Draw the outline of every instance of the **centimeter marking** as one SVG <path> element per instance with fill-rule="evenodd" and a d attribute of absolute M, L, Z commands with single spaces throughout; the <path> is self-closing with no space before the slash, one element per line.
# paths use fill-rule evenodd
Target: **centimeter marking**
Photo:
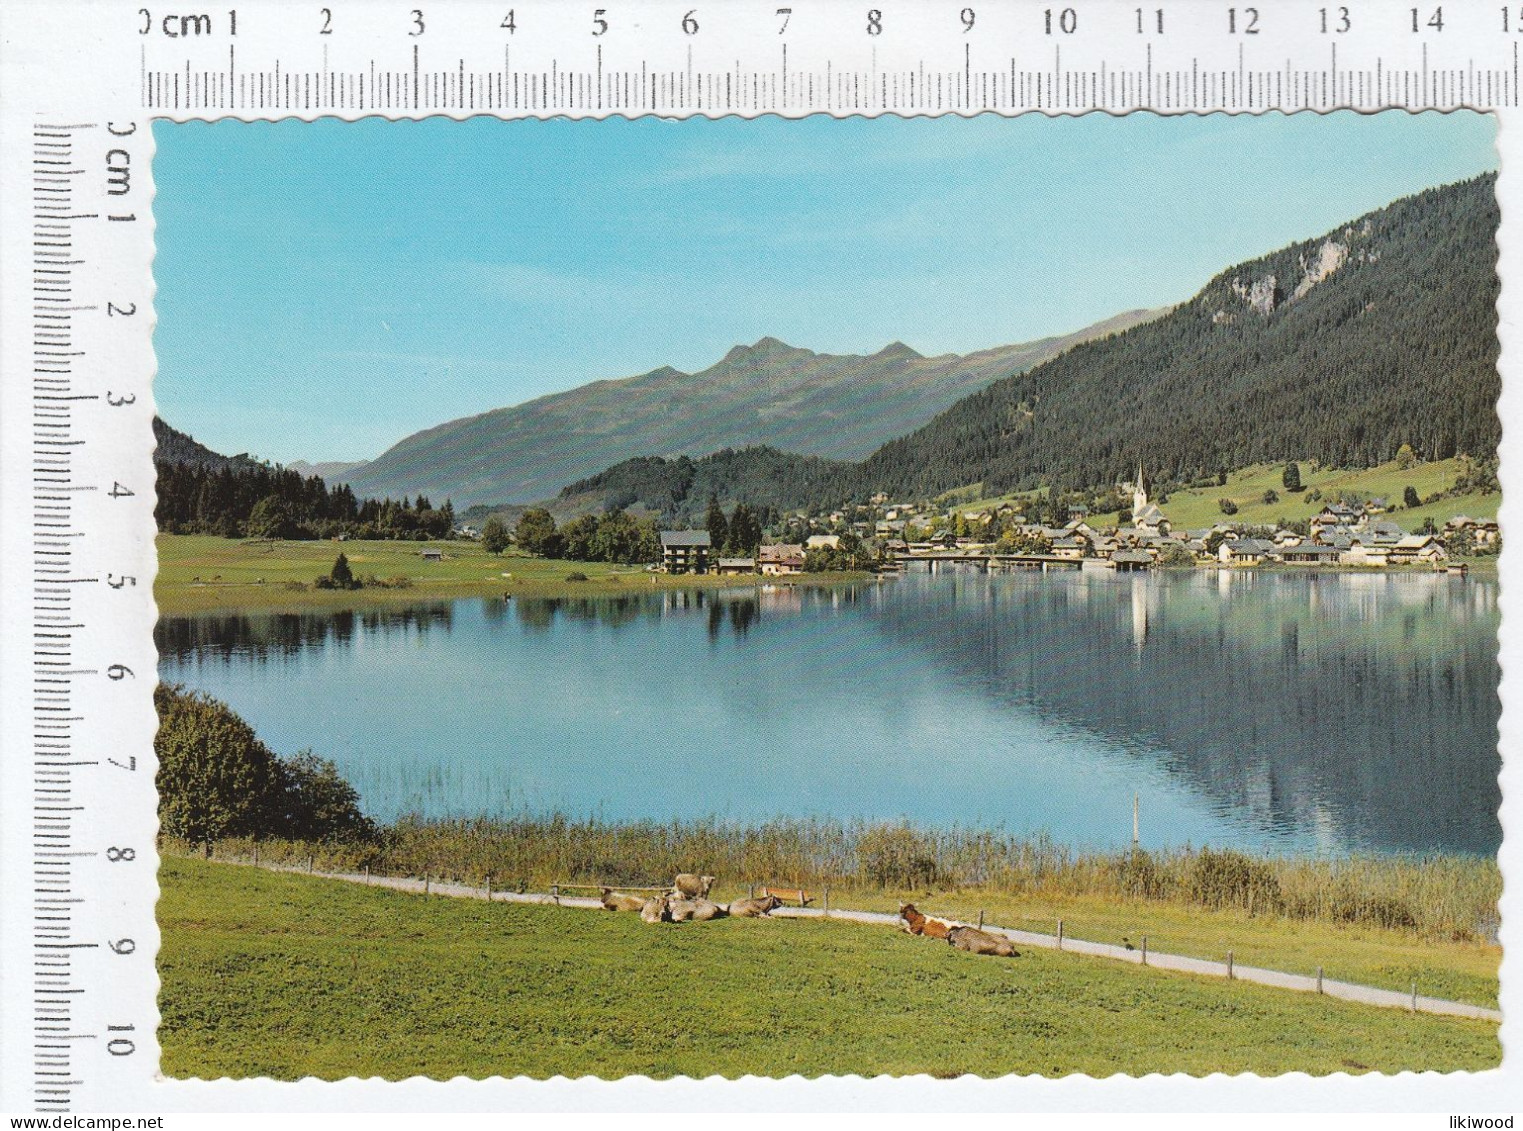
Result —
<path fill-rule="evenodd" d="M 84 262 L 75 249 L 75 221 L 95 219 L 97 214 L 76 212 L 78 178 L 86 172 L 75 155 L 75 138 L 93 124 L 37 124 L 33 130 L 32 306 L 33 692 L 33 1098 L 38 1110 L 66 1111 L 80 1080 L 76 1052 L 78 1041 L 97 1039 L 97 1034 L 79 1030 L 77 1006 L 84 992 L 74 952 L 99 946 L 75 938 L 75 917 L 85 900 L 74 874 L 75 860 L 96 854 L 77 847 L 75 820 L 83 808 L 75 794 L 75 768 L 98 764 L 77 755 L 74 725 L 83 719 L 74 698 L 76 677 L 97 673 L 75 666 L 74 635 L 80 629 L 74 589 L 99 579 L 78 575 L 73 548 L 82 535 L 74 510 L 75 494 L 96 488 L 75 482 L 75 453 L 86 442 L 74 432 L 74 403 L 99 398 L 74 392 L 73 377 L 77 358 L 75 314 L 95 309 L 76 300 L 76 271 Z"/>
<path fill-rule="evenodd" d="M 497 111 L 597 113 L 844 112 L 1118 111 L 1149 109 L 1177 112 L 1461 107 L 1488 109 L 1520 105 L 1520 50 L 1514 40 L 1491 66 L 1430 66 L 1425 43 L 1417 66 L 1393 66 L 1380 54 L 1366 67 L 1339 67 L 1336 46 L 1330 47 L 1327 66 L 1249 68 L 1242 44 L 1223 67 L 1221 57 L 1191 56 L 1188 66 L 1155 67 L 1151 44 L 1136 65 L 1064 68 L 1061 47 L 1051 48 L 1051 66 L 1021 68 L 1015 55 L 1001 58 L 999 67 L 973 67 L 972 45 L 964 44 L 958 66 L 898 68 L 790 68 L 785 44 L 775 65 L 747 68 L 738 61 L 724 71 L 697 67 L 689 45 L 685 69 L 605 68 L 601 44 L 589 60 L 569 68 L 556 56 L 545 66 L 515 69 L 506 45 L 500 69 L 469 68 L 463 55 L 443 67 L 425 66 L 419 44 L 402 66 L 378 64 L 374 56 L 353 70 L 322 68 L 293 70 L 277 55 L 258 68 L 240 67 L 236 45 L 229 45 L 225 68 L 149 68 L 147 44 L 140 49 L 140 97 L 143 108 L 158 111 L 406 112 Z"/>

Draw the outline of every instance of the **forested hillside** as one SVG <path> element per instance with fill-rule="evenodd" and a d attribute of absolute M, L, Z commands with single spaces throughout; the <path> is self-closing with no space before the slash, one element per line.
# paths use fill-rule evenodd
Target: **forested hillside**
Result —
<path fill-rule="evenodd" d="M 341 533 L 368 538 L 422 539 L 448 536 L 456 518 L 450 501 L 436 509 L 424 495 L 411 499 L 360 499 L 345 483 L 330 487 L 321 479 L 244 455 L 221 456 L 155 417 L 156 519 L 160 532 L 216 534 L 228 537 L 289 538 L 333 537 Z"/>
<path fill-rule="evenodd" d="M 1299 458 L 1340 466 L 1369 466 L 1391 459 L 1404 442 L 1426 459 L 1493 454 L 1499 438 L 1496 235 L 1499 218 L 1493 174 L 1397 201 L 1338 230 L 1227 270 L 1174 312 L 1111 337 L 1077 346 L 1056 359 L 970 395 L 904 438 L 888 443 L 846 476 L 856 498 L 881 490 L 896 496 L 924 496 L 979 482 L 987 495 L 1049 482 L 1075 488 L 1128 479 L 1142 463 L 1151 476 L 1186 480 L 1245 465 Z"/>
<path fill-rule="evenodd" d="M 637 504 L 675 527 L 702 520 L 710 496 L 727 503 L 743 502 L 761 511 L 830 507 L 848 501 L 844 481 L 853 466 L 843 462 L 782 452 L 770 447 L 752 447 L 739 450 L 727 449 L 699 459 L 646 457 L 629 460 L 563 488 L 558 501 L 562 506 L 582 504 L 580 509 L 628 508 Z"/>
<path fill-rule="evenodd" d="M 155 445 L 154 459 L 157 464 L 185 466 L 217 471 L 228 469 L 246 470 L 263 466 L 259 461 L 245 454 L 228 457 L 213 451 L 187 434 L 179 431 L 155 415 L 152 422 Z"/>

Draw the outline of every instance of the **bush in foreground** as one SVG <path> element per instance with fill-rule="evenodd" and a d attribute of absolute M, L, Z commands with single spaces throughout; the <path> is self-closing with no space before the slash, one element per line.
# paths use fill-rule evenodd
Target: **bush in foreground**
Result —
<path fill-rule="evenodd" d="M 250 726 L 224 703 L 202 693 L 186 690 L 183 686 L 162 684 L 154 692 L 160 725 L 154 743 L 158 769 L 159 814 L 163 833 L 203 847 L 228 838 L 284 838 L 322 842 L 368 840 L 375 836 L 375 826 L 361 812 L 357 792 L 340 777 L 335 766 L 308 751 L 284 760 L 261 741 Z"/>

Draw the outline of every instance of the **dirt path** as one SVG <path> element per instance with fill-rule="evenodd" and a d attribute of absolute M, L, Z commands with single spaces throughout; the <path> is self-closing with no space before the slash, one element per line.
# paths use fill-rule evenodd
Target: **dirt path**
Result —
<path fill-rule="evenodd" d="M 1357 1003 L 1455 1017 L 1501 1022 L 1501 1011 L 1468 1004 L 1310 976 L 1151 951 L 1146 952 L 1114 945 L 985 925 L 985 931 L 1007 937 L 1015 943 L 1204 976 L 1221 977 L 1307 993 L 1317 993 Z M 212 862 L 260 867 L 266 870 L 302 874 L 407 892 L 462 898 L 487 899 L 485 888 L 454 883 L 353 873 L 309 872 L 303 868 L 224 859 Z M 901 921 L 893 914 L 857 910 L 783 907 L 771 913 L 778 918 L 824 918 L 897 927 Z M 599 899 L 538 893 L 490 892 L 492 901 L 602 909 Z"/>

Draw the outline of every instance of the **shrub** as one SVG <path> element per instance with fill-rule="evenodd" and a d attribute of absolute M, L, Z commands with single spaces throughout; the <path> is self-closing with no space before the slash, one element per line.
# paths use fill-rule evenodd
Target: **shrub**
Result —
<path fill-rule="evenodd" d="M 153 693 L 160 724 L 153 743 L 158 765 L 159 814 L 163 832 L 202 845 L 227 836 L 259 835 L 273 830 L 280 809 L 284 782 L 278 758 L 256 735 L 249 725 L 224 704 L 202 693 L 187 691 L 182 685 L 161 684 Z"/>
<path fill-rule="evenodd" d="M 259 739 L 251 727 L 226 705 L 201 692 L 188 691 L 181 685 L 163 684 L 153 693 L 160 724 L 154 740 L 161 827 L 165 835 L 204 845 L 230 837 L 281 837 L 313 841 L 368 839 L 374 835 L 374 825 L 360 812 L 358 795 L 331 763 L 306 752 L 285 761 Z"/>
<path fill-rule="evenodd" d="M 1277 910 L 1281 901 L 1280 884 L 1271 865 L 1233 850 L 1214 852 L 1207 847 L 1195 858 L 1189 872 L 1188 890 L 1191 901 L 1213 909 L 1233 907 L 1244 909 L 1251 913 Z"/>
<path fill-rule="evenodd" d="M 588 576 L 584 573 L 578 571 L 567 574 L 564 580 L 572 582 L 584 582 L 589 580 Z"/>
<path fill-rule="evenodd" d="M 869 827 L 861 833 L 856 846 L 861 873 L 880 886 L 908 888 L 936 884 L 938 877 L 935 842 L 927 835 L 919 832 L 907 825 L 893 826 L 880 825 Z"/>
<path fill-rule="evenodd" d="M 370 840 L 377 834 L 374 824 L 361 812 L 358 794 L 354 787 L 340 776 L 333 762 L 318 757 L 309 750 L 281 762 L 283 791 L 281 821 L 282 835 L 300 840 L 317 841 Z"/>
<path fill-rule="evenodd" d="M 1220 511 L 1225 515 L 1232 515 L 1238 513 L 1238 507 L 1236 503 L 1229 498 L 1220 498 L 1218 501 Z"/>
<path fill-rule="evenodd" d="M 1159 898 L 1166 894 L 1167 883 L 1163 873 L 1151 855 L 1141 848 L 1135 848 L 1120 858 L 1117 868 L 1117 881 L 1123 893 L 1138 898 Z"/>

